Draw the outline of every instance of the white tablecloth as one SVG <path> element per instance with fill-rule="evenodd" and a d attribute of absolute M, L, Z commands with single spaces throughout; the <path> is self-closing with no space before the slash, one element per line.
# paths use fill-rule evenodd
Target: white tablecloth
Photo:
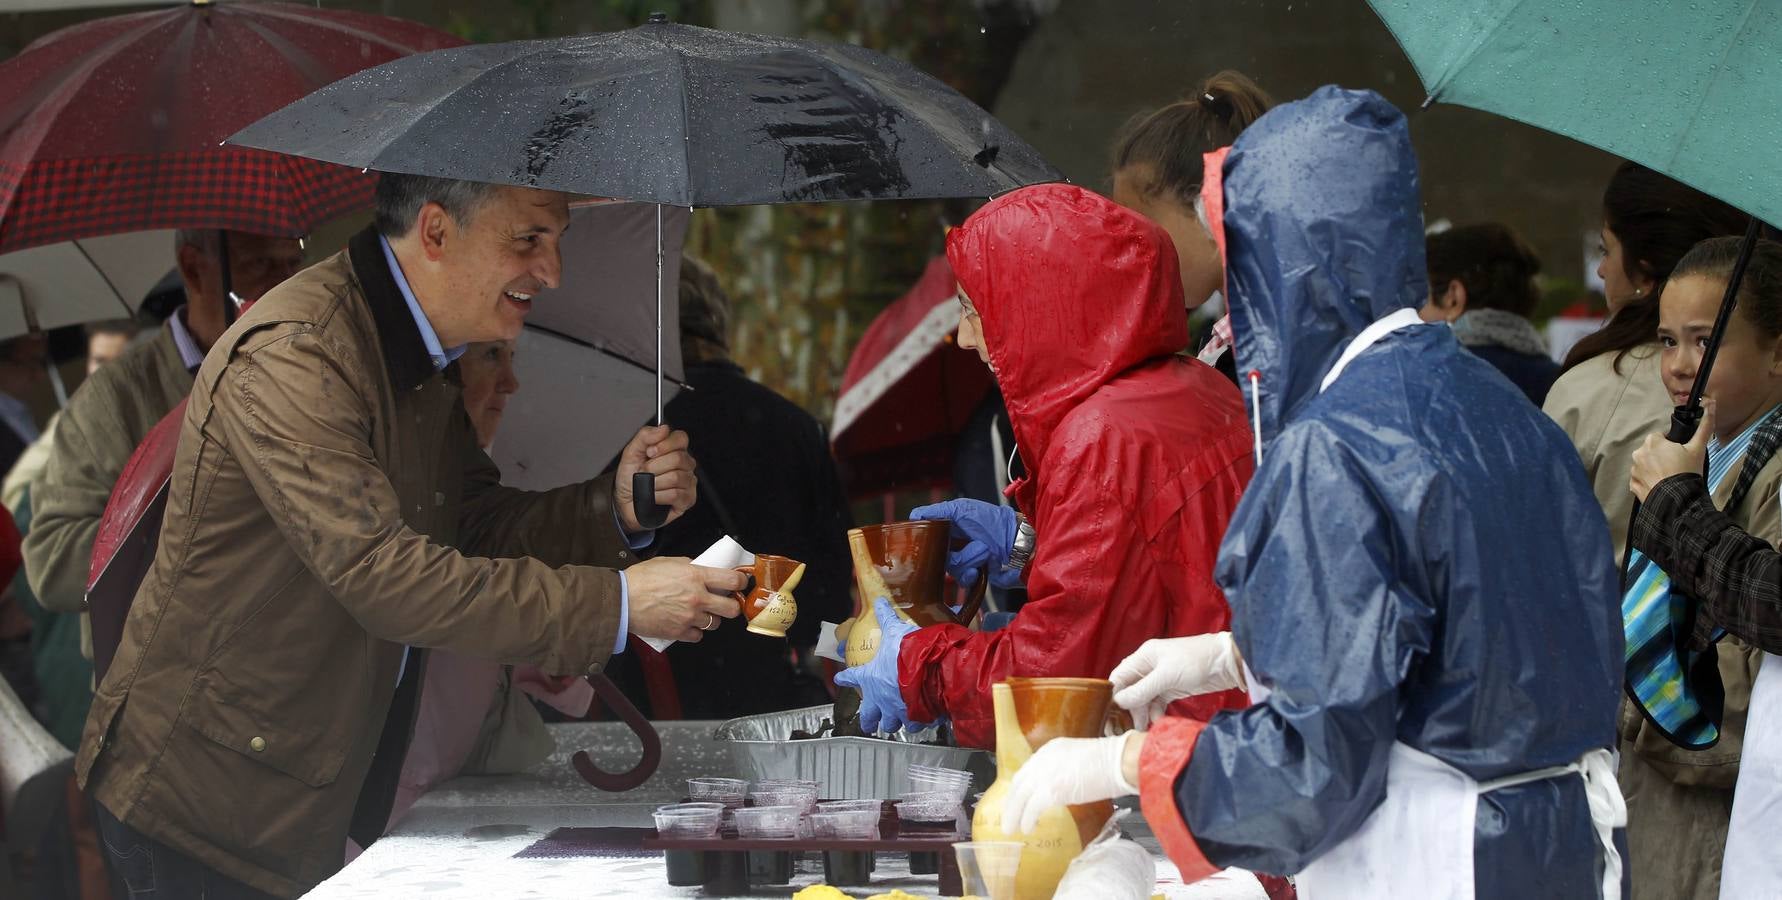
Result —
<path fill-rule="evenodd" d="M 657 774 L 637 790 L 617 795 L 604 793 L 582 782 L 568 763 L 571 753 L 584 748 L 610 769 L 635 761 L 637 743 L 616 723 L 554 725 L 559 751 L 533 771 L 523 775 L 463 777 L 447 783 L 424 796 L 394 830 L 348 866 L 306 896 L 315 900 L 393 900 L 417 896 L 447 900 L 504 900 L 508 898 L 711 897 L 700 888 L 669 887 L 660 856 L 625 858 L 519 859 L 513 856 L 558 827 L 651 826 L 654 807 L 683 797 L 685 777 L 732 774 L 728 752 L 710 737 L 714 722 L 660 723 L 665 759 Z M 1126 819 L 1127 832 L 1153 852 L 1157 862 L 1158 892 L 1175 900 L 1266 900 L 1260 886 L 1246 873 L 1236 872 L 1184 886 L 1175 867 L 1157 852 L 1157 844 L 1136 814 Z M 845 889 L 856 898 L 897 888 L 921 896 L 935 896 L 936 875 L 909 876 L 906 857 L 895 855 L 880 859 L 871 886 Z M 802 862 L 790 887 L 755 885 L 752 897 L 786 897 L 801 887 L 823 881 L 820 857 Z"/>

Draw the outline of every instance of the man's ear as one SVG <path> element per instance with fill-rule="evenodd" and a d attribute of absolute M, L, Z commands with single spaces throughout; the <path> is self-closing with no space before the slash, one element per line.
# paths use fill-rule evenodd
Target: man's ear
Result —
<path fill-rule="evenodd" d="M 188 297 L 201 297 L 206 296 L 205 290 L 208 286 L 211 266 L 205 253 L 193 244 L 181 244 L 176 250 L 176 265 L 182 279 Z"/>
<path fill-rule="evenodd" d="M 442 206 L 434 202 L 427 202 L 422 206 L 417 215 L 415 227 L 423 253 L 430 262 L 438 262 L 445 254 L 447 245 L 456 235 L 456 224 Z"/>

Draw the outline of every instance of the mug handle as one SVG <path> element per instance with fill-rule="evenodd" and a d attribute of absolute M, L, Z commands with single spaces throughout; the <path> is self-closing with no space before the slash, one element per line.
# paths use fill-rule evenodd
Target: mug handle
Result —
<path fill-rule="evenodd" d="M 1110 705 L 1109 711 L 1104 721 L 1103 736 L 1118 736 L 1134 729 L 1135 723 L 1130 711 L 1116 705 Z"/>
<path fill-rule="evenodd" d="M 756 567 L 752 565 L 734 567 L 734 571 L 744 574 L 748 577 L 748 581 L 740 592 L 732 591 L 731 595 L 741 604 L 746 603 L 749 595 L 753 593 L 757 585 L 755 573 Z M 747 612 L 745 608 L 744 612 L 745 616 Z"/>
<path fill-rule="evenodd" d="M 977 614 L 986 595 L 990 570 L 987 562 L 967 594 L 967 598 L 961 609 L 958 620 L 960 624 L 968 626 Z"/>

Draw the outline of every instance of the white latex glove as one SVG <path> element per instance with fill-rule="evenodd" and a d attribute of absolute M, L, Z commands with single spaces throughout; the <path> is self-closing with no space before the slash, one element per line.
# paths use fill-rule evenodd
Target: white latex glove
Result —
<path fill-rule="evenodd" d="M 1001 828 L 1005 834 L 1031 833 L 1043 813 L 1057 807 L 1105 800 L 1138 793 L 1138 789 L 1125 780 L 1121 769 L 1126 741 L 1136 732 L 1128 732 L 1119 736 L 1099 738 L 1057 738 L 1047 743 L 1018 770 L 1004 799 Z"/>
<path fill-rule="evenodd" d="M 1135 725 L 1140 730 L 1147 730 L 1150 722 L 1162 718 L 1169 702 L 1193 696 L 1244 687 L 1239 655 L 1229 631 L 1176 638 L 1149 640 L 1118 665 L 1109 676 L 1114 688 L 1114 702 L 1132 713 Z"/>

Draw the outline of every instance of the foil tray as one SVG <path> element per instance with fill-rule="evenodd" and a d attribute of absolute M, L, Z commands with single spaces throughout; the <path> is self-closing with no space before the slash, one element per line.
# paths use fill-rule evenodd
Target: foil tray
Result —
<path fill-rule="evenodd" d="M 994 778 L 994 760 L 987 751 L 920 743 L 951 735 L 938 728 L 910 734 L 900 733 L 888 738 L 826 737 L 808 740 L 791 740 L 787 737 L 795 730 L 814 732 L 834 714 L 831 704 L 737 718 L 718 725 L 713 738 L 727 744 L 740 777 L 753 781 L 779 778 L 816 780 L 824 799 L 893 799 L 910 789 L 906 771 L 911 764 L 968 770 L 974 775 L 973 792 L 985 790 Z"/>

